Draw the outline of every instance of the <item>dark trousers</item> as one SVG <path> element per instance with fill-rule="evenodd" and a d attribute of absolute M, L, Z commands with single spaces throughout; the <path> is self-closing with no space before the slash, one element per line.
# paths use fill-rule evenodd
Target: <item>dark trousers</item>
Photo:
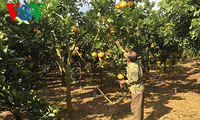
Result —
<path fill-rule="evenodd" d="M 131 98 L 132 96 L 131 100 L 132 98 L 131 105 L 131 110 L 133 114 L 133 119 L 131 120 L 143 120 L 143 116 L 144 102 L 144 94 L 143 96 L 144 93 L 144 92 L 140 94 L 137 94 L 131 93 Z"/>

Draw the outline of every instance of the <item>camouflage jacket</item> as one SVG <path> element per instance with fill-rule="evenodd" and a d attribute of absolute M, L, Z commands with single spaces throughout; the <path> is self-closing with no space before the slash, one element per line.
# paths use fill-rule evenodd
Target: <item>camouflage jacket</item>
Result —
<path fill-rule="evenodd" d="M 126 82 L 128 85 L 131 92 L 134 93 L 138 94 L 143 92 L 144 88 L 144 84 L 142 79 L 143 75 L 142 67 L 141 66 L 138 61 L 134 62 L 127 62 L 127 68 L 126 66 L 127 73 L 126 77 L 127 75 L 128 80 L 126 80 Z M 127 53 L 124 50 L 124 55 L 125 57 Z"/>

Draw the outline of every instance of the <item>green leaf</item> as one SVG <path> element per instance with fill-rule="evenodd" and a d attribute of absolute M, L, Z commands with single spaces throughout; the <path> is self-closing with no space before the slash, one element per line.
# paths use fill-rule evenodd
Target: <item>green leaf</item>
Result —
<path fill-rule="evenodd" d="M 2 50 L 6 48 L 6 46 L 2 45 L 0 45 L 0 50 Z"/>
<path fill-rule="evenodd" d="M 53 113 L 51 113 L 47 116 L 54 117 L 55 117 L 55 114 Z"/>

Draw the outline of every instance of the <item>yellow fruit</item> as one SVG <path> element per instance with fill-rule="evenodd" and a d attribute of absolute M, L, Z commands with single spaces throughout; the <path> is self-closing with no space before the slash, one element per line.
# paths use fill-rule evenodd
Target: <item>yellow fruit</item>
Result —
<path fill-rule="evenodd" d="M 114 42 L 110 39 L 108 42 L 112 44 Z"/>
<path fill-rule="evenodd" d="M 94 51 L 91 55 L 94 57 L 97 57 L 97 53 L 95 52 Z"/>
<path fill-rule="evenodd" d="M 104 62 L 105 60 L 104 56 L 103 58 L 99 58 L 100 63 L 101 62 Z"/>
<path fill-rule="evenodd" d="M 102 22 L 104 18 L 105 17 L 100 17 L 99 19 L 99 23 L 103 24 L 102 23 Z"/>
<path fill-rule="evenodd" d="M 152 54 L 150 57 L 149 55 L 149 59 L 153 58 Z"/>
<path fill-rule="evenodd" d="M 108 50 L 107 52 L 111 54 L 113 53 L 113 50 Z"/>
<path fill-rule="evenodd" d="M 28 58 L 25 56 L 24 56 L 26 60 L 31 60 L 32 58 L 30 54 L 28 57 Z"/>
<path fill-rule="evenodd" d="M 76 32 L 77 30 L 78 29 L 74 26 L 70 27 L 73 29 L 73 32 Z"/>
<path fill-rule="evenodd" d="M 73 56 L 77 56 L 78 55 L 76 51 L 73 51 L 72 54 Z"/>
<path fill-rule="evenodd" d="M 148 64 L 148 67 L 151 68 L 153 66 L 150 64 Z"/>
<path fill-rule="evenodd" d="M 120 7 L 124 8 L 127 7 L 127 3 L 124 1 L 125 2 L 121 2 Z"/>
<path fill-rule="evenodd" d="M 150 95 L 153 95 L 155 93 L 151 92 Z"/>
<path fill-rule="evenodd" d="M 152 48 L 154 48 L 154 44 L 152 42 L 151 47 Z"/>
<path fill-rule="evenodd" d="M 126 53 L 127 52 L 131 51 L 130 47 L 129 49 L 127 48 L 125 48 Z"/>
<path fill-rule="evenodd" d="M 75 47 L 75 51 L 76 49 L 78 52 L 79 48 L 80 47 Z"/>
<path fill-rule="evenodd" d="M 40 52 L 40 56 L 41 55 L 44 53 Z"/>
<path fill-rule="evenodd" d="M 77 28 L 75 34 L 75 35 L 79 35 L 81 31 L 79 28 Z"/>
<path fill-rule="evenodd" d="M 109 39 L 111 36 L 111 34 L 109 32 L 107 36 Z"/>
<path fill-rule="evenodd" d="M 110 30 L 111 31 L 113 31 L 115 29 L 111 27 Z"/>
<path fill-rule="evenodd" d="M 109 67 L 109 63 L 106 61 L 104 61 L 103 64 L 103 66 L 107 67 L 108 65 Z"/>
<path fill-rule="evenodd" d="M 50 67 L 47 67 L 47 71 L 51 70 L 50 69 Z"/>
<path fill-rule="evenodd" d="M 81 57 L 83 54 L 82 52 L 79 53 Z"/>
<path fill-rule="evenodd" d="M 59 52 L 62 53 L 63 51 L 63 49 L 59 49 Z"/>
<path fill-rule="evenodd" d="M 161 61 L 157 61 L 157 64 L 161 64 Z"/>
<path fill-rule="evenodd" d="M 124 79 L 124 76 L 122 74 L 118 74 L 118 79 Z"/>
<path fill-rule="evenodd" d="M 121 4 L 120 2 L 116 4 L 115 7 L 117 9 L 121 9 L 120 3 Z"/>
<path fill-rule="evenodd" d="M 104 53 L 103 52 L 99 52 L 101 53 L 98 53 L 98 57 L 100 58 L 104 57 Z"/>
<path fill-rule="evenodd" d="M 134 2 L 132 1 L 128 1 L 127 6 L 128 6 L 132 7 L 134 4 Z"/>
<path fill-rule="evenodd" d="M 37 34 L 41 35 L 39 34 L 43 33 L 39 30 L 37 30 Z"/>

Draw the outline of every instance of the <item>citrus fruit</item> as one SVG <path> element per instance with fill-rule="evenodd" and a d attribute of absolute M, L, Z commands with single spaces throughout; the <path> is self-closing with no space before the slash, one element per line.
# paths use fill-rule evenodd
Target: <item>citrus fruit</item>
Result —
<path fill-rule="evenodd" d="M 106 61 L 104 61 L 103 64 L 105 67 L 109 66 L 109 63 Z"/>
<path fill-rule="evenodd" d="M 115 7 L 117 9 L 121 9 L 120 3 L 121 4 L 120 2 L 116 4 Z"/>
<path fill-rule="evenodd" d="M 113 31 L 115 29 L 112 27 L 111 26 L 110 31 Z"/>
<path fill-rule="evenodd" d="M 124 76 L 122 74 L 118 74 L 118 79 L 124 79 Z"/>
<path fill-rule="evenodd" d="M 154 44 L 151 44 L 151 48 L 154 48 Z"/>
<path fill-rule="evenodd" d="M 80 47 L 75 47 L 75 51 L 76 49 L 78 52 L 79 48 Z"/>
<path fill-rule="evenodd" d="M 124 8 L 127 7 L 127 3 L 124 1 L 125 2 L 121 2 L 120 7 Z"/>
<path fill-rule="evenodd" d="M 95 52 L 94 51 L 91 55 L 94 57 L 97 57 L 97 53 Z"/>
<path fill-rule="evenodd" d="M 39 30 L 37 30 L 37 34 L 41 35 L 39 34 L 43 33 Z"/>
<path fill-rule="evenodd" d="M 134 4 L 134 2 L 132 1 L 128 1 L 127 6 L 128 6 L 132 7 Z"/>
<path fill-rule="evenodd" d="M 99 59 L 100 58 L 104 57 L 104 53 L 103 52 L 99 52 L 98 55 Z"/>
<path fill-rule="evenodd" d="M 111 54 L 113 53 L 113 50 L 108 50 L 107 52 Z"/>
<path fill-rule="evenodd" d="M 153 66 L 150 64 L 148 64 L 148 67 L 151 68 Z"/>
<path fill-rule="evenodd" d="M 76 32 L 77 28 L 74 26 L 70 27 L 73 29 L 73 32 Z"/>
<path fill-rule="evenodd" d="M 76 51 L 73 51 L 72 54 L 73 56 L 77 56 L 78 55 Z"/>
<path fill-rule="evenodd" d="M 100 63 L 101 62 L 104 62 L 105 60 L 105 58 L 99 58 Z"/>
<path fill-rule="evenodd" d="M 59 49 L 59 52 L 62 53 L 63 51 L 63 49 Z"/>
<path fill-rule="evenodd" d="M 109 32 L 107 36 L 109 39 L 111 36 L 111 34 Z"/>
<path fill-rule="evenodd" d="M 161 64 L 161 61 L 157 61 L 157 64 Z"/>
<path fill-rule="evenodd" d="M 129 49 L 127 48 L 125 48 L 126 53 L 127 52 L 131 51 L 130 47 Z"/>
<path fill-rule="evenodd" d="M 75 32 L 75 35 L 79 35 L 81 31 L 78 27 Z"/>
<path fill-rule="evenodd" d="M 79 53 L 81 57 L 83 54 L 82 52 Z"/>

